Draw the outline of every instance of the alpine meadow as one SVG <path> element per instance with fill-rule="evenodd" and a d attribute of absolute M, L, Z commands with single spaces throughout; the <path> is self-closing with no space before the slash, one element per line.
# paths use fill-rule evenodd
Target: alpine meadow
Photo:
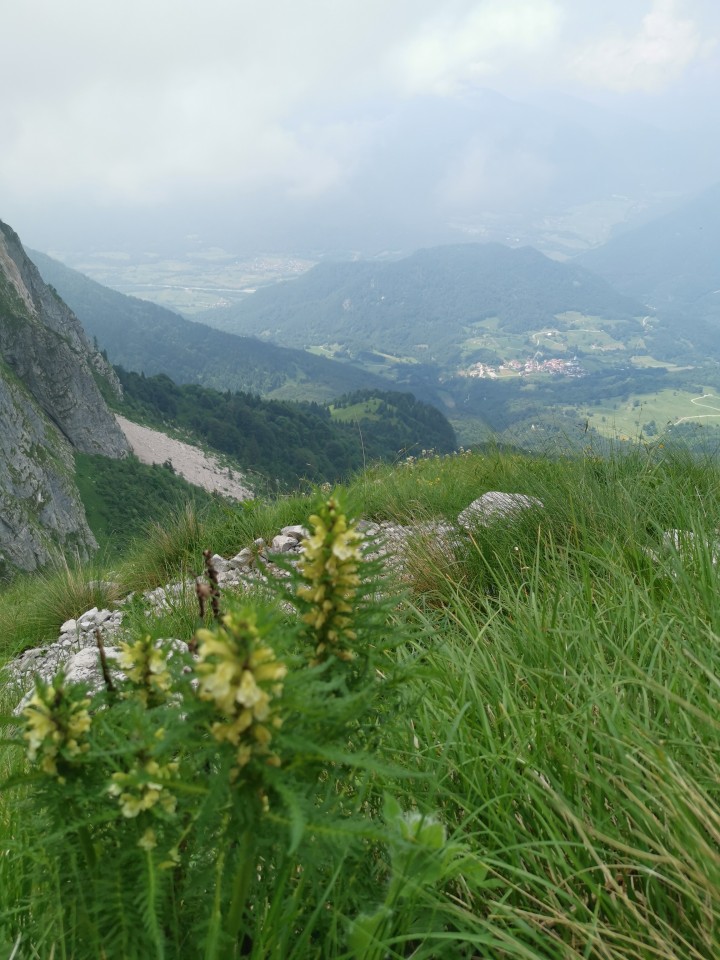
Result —
<path fill-rule="evenodd" d="M 94 4 L 35 0 L 5 10 L 0 68 L 0 463 L 0 960 L 713 960 L 720 957 L 720 288 L 720 5 L 706 0 L 367 0 L 268 0 L 261 4 Z"/>

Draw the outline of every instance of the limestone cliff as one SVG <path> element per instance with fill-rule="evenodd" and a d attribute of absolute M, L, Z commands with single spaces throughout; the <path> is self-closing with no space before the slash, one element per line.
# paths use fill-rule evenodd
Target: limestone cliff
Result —
<path fill-rule="evenodd" d="M 124 456 L 128 450 L 125 438 L 104 401 L 98 383 L 112 390 L 120 389 L 111 369 L 89 343 L 77 318 L 39 275 L 14 232 L 0 220 L 0 575 L 14 568 L 33 569 L 49 560 L 53 547 L 76 550 L 84 557 L 95 546 L 74 481 L 72 450 L 115 457 Z"/>
<path fill-rule="evenodd" d="M 77 318 L 55 292 L 43 282 L 36 268 L 26 255 L 16 234 L 0 220 L 0 355 L 74 447 L 86 453 L 98 453 L 113 457 L 123 456 L 127 451 L 126 441 L 100 394 L 96 377 L 101 377 L 115 389 L 120 389 L 111 368 L 90 344 Z"/>

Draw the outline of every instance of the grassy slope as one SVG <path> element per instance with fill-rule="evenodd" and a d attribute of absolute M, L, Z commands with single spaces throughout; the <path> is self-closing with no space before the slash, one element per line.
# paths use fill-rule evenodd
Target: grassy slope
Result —
<path fill-rule="evenodd" d="M 452 883 L 429 883 L 418 896 L 416 912 L 397 906 L 395 936 L 382 932 L 379 956 L 429 958 L 695 958 L 720 956 L 720 810 L 717 697 L 720 668 L 720 594 L 712 552 L 720 506 L 720 472 L 716 466 L 650 451 L 617 458 L 535 459 L 505 454 L 465 455 L 365 473 L 347 491 L 355 512 L 378 519 L 450 518 L 488 488 L 542 497 L 545 510 L 464 538 L 454 547 L 420 539 L 413 551 L 404 613 L 394 624 L 406 636 L 396 655 L 408 665 L 403 715 L 386 720 L 373 790 L 392 792 L 405 807 L 437 812 L 466 855 L 466 864 Z M 202 545 L 227 553 L 308 513 L 309 503 L 298 498 L 179 522 L 136 546 L 115 572 L 124 586 L 159 583 L 183 557 L 198 565 Z M 306 878 L 303 896 L 332 904 L 337 916 L 351 918 L 376 903 L 385 880 L 381 849 L 356 853 L 377 862 L 378 871 L 358 871 L 337 838 L 337 874 L 320 889 Z M 23 623 L 47 614 L 48 584 L 35 580 L 5 593 L 1 613 L 4 656 L 31 638 Z M 347 957 L 342 921 L 331 946 L 304 939 L 292 957 Z M 194 617 L 179 609 L 155 629 L 189 638 Z M 678 549 L 663 545 L 663 531 L 675 528 L 693 531 Z M 14 822 L 8 800 L 0 798 L 0 843 Z M 273 902 L 264 909 L 301 916 L 298 902 Z M 15 879 L 0 897 L 0 919 L 11 905 Z M 55 611 L 58 618 L 83 611 L 80 607 Z"/>
<path fill-rule="evenodd" d="M 116 462 L 104 457 L 75 454 L 76 479 L 89 525 L 101 548 L 111 557 L 124 553 L 130 541 L 142 535 L 144 526 L 153 518 L 157 520 L 188 502 L 192 502 L 201 507 L 212 503 L 213 498 L 201 488 L 195 487 L 166 467 L 143 464 L 134 456 Z"/>

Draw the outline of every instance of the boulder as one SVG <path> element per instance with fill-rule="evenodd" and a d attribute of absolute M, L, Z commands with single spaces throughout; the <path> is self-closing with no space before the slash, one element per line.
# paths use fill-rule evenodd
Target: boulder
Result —
<path fill-rule="evenodd" d="M 246 547 L 228 561 L 228 565 L 230 569 L 242 569 L 253 565 L 255 555 L 250 548 Z"/>
<path fill-rule="evenodd" d="M 467 529 L 471 529 L 477 526 L 488 526 L 502 519 L 516 519 L 524 510 L 544 508 L 543 502 L 535 497 L 519 494 L 491 491 L 478 498 L 459 514 L 458 519 L 459 525 Z"/>
<path fill-rule="evenodd" d="M 284 553 L 296 550 L 298 546 L 298 540 L 294 537 L 280 534 L 274 537 L 269 550 L 274 553 Z"/>
<path fill-rule="evenodd" d="M 70 657 L 65 665 L 66 679 L 68 683 L 84 682 L 89 684 L 92 690 L 99 688 L 103 682 L 99 650 L 95 645 L 80 650 Z M 118 655 L 118 648 L 108 646 L 105 650 L 106 658 L 110 661 Z"/>
<path fill-rule="evenodd" d="M 298 542 L 308 537 L 310 532 L 303 525 L 290 525 L 282 528 L 280 532 L 283 536 L 294 538 Z"/>

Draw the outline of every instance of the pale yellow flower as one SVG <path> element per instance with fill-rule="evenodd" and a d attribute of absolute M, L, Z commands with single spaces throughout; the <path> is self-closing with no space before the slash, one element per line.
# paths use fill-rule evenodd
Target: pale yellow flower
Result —
<path fill-rule="evenodd" d="M 272 738 L 270 731 L 262 725 L 269 720 L 275 726 L 272 701 L 282 695 L 282 681 L 287 672 L 284 664 L 278 661 L 272 648 L 261 645 L 255 614 L 247 610 L 243 615 L 229 614 L 223 618 L 222 625 L 215 630 L 202 629 L 195 634 L 198 647 L 198 663 L 196 669 L 199 679 L 198 692 L 201 699 L 212 702 L 222 719 L 212 723 L 211 732 L 217 741 L 230 743 L 236 747 L 237 770 L 248 764 L 254 753 L 268 762 L 276 759 L 269 749 Z"/>
<path fill-rule="evenodd" d="M 157 838 L 155 832 L 152 828 L 148 828 L 143 834 L 137 844 L 137 846 L 149 852 L 157 846 Z"/>
<path fill-rule="evenodd" d="M 169 784 L 177 777 L 178 763 L 169 763 L 161 766 L 154 760 L 149 760 L 139 768 L 133 768 L 129 773 L 117 772 L 111 776 L 111 782 L 107 789 L 108 794 L 119 798 L 121 813 L 128 818 L 133 818 L 159 804 L 169 814 L 174 813 L 176 808 L 176 798 L 168 788 Z"/>
<path fill-rule="evenodd" d="M 168 669 L 167 655 L 162 649 L 160 641 L 154 641 L 148 634 L 133 643 L 120 642 L 119 664 L 128 678 L 137 688 L 137 694 L 145 703 L 164 699 L 171 686 L 171 677 Z"/>
<path fill-rule="evenodd" d="M 329 499 L 317 514 L 310 517 L 314 532 L 303 541 L 304 552 L 297 568 L 302 579 L 296 590 L 297 598 L 310 606 L 300 617 L 316 634 L 315 654 L 318 661 L 333 652 L 340 660 L 350 661 L 355 656 L 349 644 L 357 639 L 352 626 L 353 602 L 360 584 L 359 565 L 362 559 L 361 546 L 361 535 L 354 525 L 349 522 L 335 499 Z"/>
<path fill-rule="evenodd" d="M 60 758 L 69 761 L 90 749 L 84 737 L 91 727 L 91 718 L 87 708 L 90 704 L 89 699 L 74 701 L 68 697 L 62 676 L 58 676 L 48 687 L 39 685 L 23 712 L 27 722 L 27 728 L 23 735 L 28 745 L 28 759 L 33 762 L 40 758 L 40 768 L 49 775 L 56 776 L 64 783 L 64 778 L 59 776 L 57 763 Z"/>

